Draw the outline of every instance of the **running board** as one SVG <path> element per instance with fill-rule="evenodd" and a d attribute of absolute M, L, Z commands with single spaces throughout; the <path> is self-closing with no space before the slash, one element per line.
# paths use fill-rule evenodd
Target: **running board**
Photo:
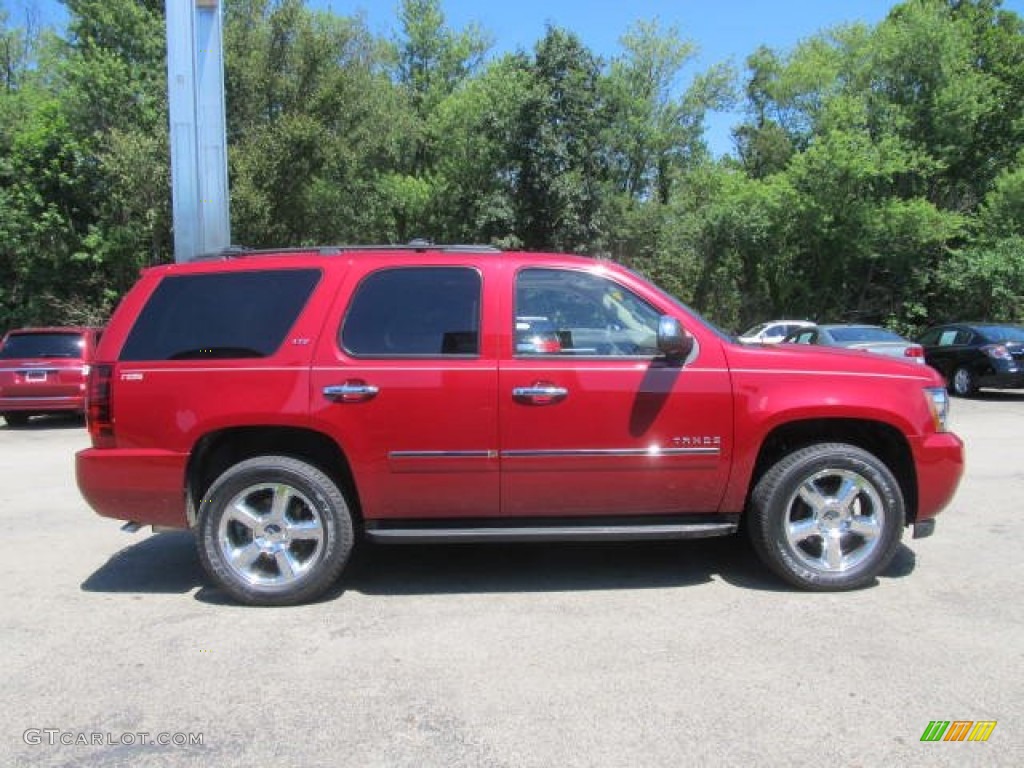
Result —
<path fill-rule="evenodd" d="M 738 526 L 734 522 L 714 523 L 686 523 L 627 525 L 559 525 L 456 527 L 367 527 L 365 533 L 372 540 L 383 543 L 445 543 L 512 542 L 573 542 L 651 540 L 705 538 L 733 534 Z"/>

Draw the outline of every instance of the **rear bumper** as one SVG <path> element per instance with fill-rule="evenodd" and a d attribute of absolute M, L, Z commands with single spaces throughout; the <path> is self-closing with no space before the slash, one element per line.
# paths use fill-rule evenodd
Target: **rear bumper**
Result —
<path fill-rule="evenodd" d="M 0 412 L 17 412 L 40 413 L 69 412 L 84 413 L 85 407 L 84 395 L 77 395 L 73 396 L 45 397 L 26 397 L 8 396 L 0 397 Z"/>
<path fill-rule="evenodd" d="M 76 453 L 76 477 L 79 489 L 90 506 L 101 516 L 138 522 L 142 524 L 179 528 L 188 527 L 186 511 L 185 474 L 188 455 L 154 450 L 106 449 L 89 448 Z"/>
<path fill-rule="evenodd" d="M 949 504 L 960 482 L 964 467 L 964 447 L 962 441 L 955 434 L 946 432 L 911 438 L 911 447 L 917 471 L 918 491 L 918 504 L 916 520 L 922 521 L 932 518 Z"/>

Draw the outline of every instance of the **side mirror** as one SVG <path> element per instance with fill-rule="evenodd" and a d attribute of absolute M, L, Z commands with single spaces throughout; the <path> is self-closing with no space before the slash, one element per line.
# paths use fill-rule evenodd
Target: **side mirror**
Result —
<path fill-rule="evenodd" d="M 689 356 L 693 349 L 694 339 L 692 335 L 684 330 L 676 318 L 668 315 L 662 315 L 659 320 L 657 336 L 657 347 L 669 360 L 678 361 L 683 361 Z"/>

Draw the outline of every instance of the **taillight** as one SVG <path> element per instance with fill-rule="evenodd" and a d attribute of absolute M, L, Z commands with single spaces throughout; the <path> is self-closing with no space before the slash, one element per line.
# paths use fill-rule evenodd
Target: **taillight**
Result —
<path fill-rule="evenodd" d="M 985 354 L 994 359 L 1007 360 L 1011 360 L 1012 356 L 1006 346 L 999 344 L 981 346 L 981 348 Z"/>
<path fill-rule="evenodd" d="M 923 347 L 918 345 L 905 347 L 904 356 L 916 359 L 923 359 L 924 355 Z"/>
<path fill-rule="evenodd" d="M 97 364 L 92 367 L 88 381 L 87 404 L 87 420 L 89 432 L 93 442 L 94 447 L 111 447 L 115 446 L 111 394 L 113 365 Z"/>

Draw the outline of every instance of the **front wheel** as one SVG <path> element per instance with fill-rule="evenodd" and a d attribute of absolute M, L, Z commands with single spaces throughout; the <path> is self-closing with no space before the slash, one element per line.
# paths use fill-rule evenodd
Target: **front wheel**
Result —
<path fill-rule="evenodd" d="M 236 600 L 253 605 L 290 605 L 310 601 L 321 595 L 337 580 L 347 561 L 353 545 L 353 525 L 349 506 L 335 483 L 318 468 L 297 459 L 281 456 L 264 456 L 243 461 L 229 468 L 214 482 L 201 503 L 197 541 L 200 559 L 209 575 Z"/>
<path fill-rule="evenodd" d="M 899 543 L 905 519 L 905 506 L 899 484 L 887 466 L 873 455 L 855 446 L 839 443 L 822 443 L 803 448 L 781 459 L 764 474 L 755 487 L 749 512 L 749 529 L 755 549 L 767 566 L 787 582 L 801 588 L 820 591 L 853 589 L 867 585 L 889 564 Z"/>

